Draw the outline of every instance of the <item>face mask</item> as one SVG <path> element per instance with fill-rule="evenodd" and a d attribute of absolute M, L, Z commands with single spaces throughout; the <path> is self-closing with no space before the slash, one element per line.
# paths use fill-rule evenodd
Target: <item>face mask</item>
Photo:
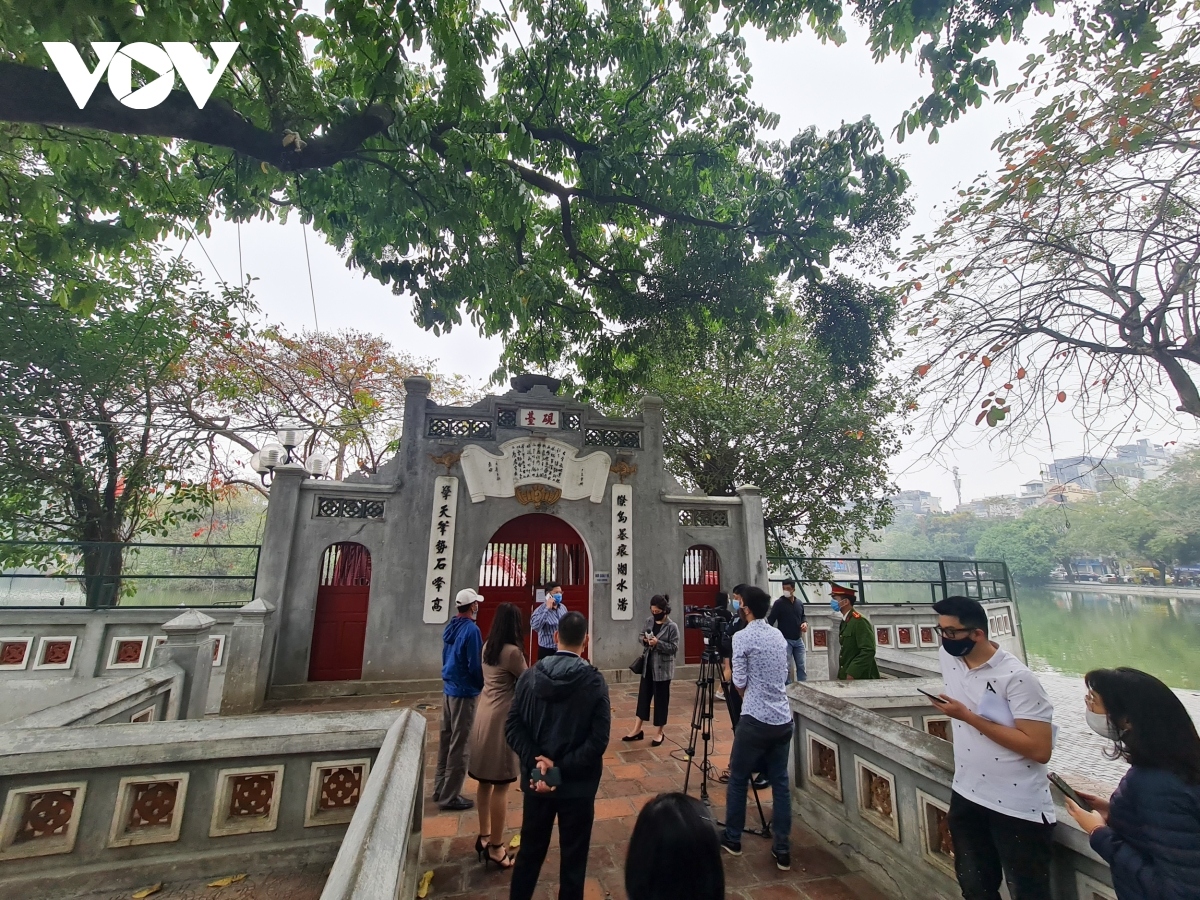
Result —
<path fill-rule="evenodd" d="M 1115 742 L 1119 739 L 1119 732 L 1114 728 L 1106 714 L 1102 713 L 1098 713 L 1089 709 L 1085 711 L 1085 718 L 1088 725 L 1092 730 L 1100 736 Z"/>
<path fill-rule="evenodd" d="M 840 612 L 840 606 L 839 602 L 835 599 L 831 599 L 830 604 L 832 610 L 836 612 Z"/>
<path fill-rule="evenodd" d="M 562 593 L 556 593 L 551 595 L 553 600 L 557 603 L 562 601 Z"/>
<path fill-rule="evenodd" d="M 969 654 L 975 648 L 975 641 L 969 638 L 954 640 L 943 637 L 941 643 L 946 652 L 955 657 L 963 657 Z"/>
<path fill-rule="evenodd" d="M 652 612 L 653 619 L 657 622 L 661 622 L 665 617 L 665 613 L 660 612 L 656 613 Z"/>
<path fill-rule="evenodd" d="M 740 611 L 741 604 L 739 599 L 735 598 L 731 600 L 731 607 L 733 612 L 736 613 Z"/>

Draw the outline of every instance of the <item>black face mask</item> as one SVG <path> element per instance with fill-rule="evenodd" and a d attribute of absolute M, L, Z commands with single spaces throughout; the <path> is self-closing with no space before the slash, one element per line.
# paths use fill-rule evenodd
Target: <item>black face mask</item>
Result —
<path fill-rule="evenodd" d="M 946 652 L 955 657 L 963 657 L 969 654 L 974 648 L 976 642 L 970 638 L 954 640 L 943 637 L 941 643 Z"/>
<path fill-rule="evenodd" d="M 665 617 L 665 614 L 654 614 L 653 617 L 654 620 L 661 623 Z"/>

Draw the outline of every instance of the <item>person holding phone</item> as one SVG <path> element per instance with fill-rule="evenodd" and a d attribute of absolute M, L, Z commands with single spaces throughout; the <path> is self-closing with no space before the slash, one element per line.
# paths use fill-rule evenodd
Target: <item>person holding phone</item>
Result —
<path fill-rule="evenodd" d="M 539 661 L 556 652 L 555 634 L 563 617 L 569 612 L 563 604 L 563 593 L 562 584 L 555 582 L 548 582 L 545 587 L 545 600 L 533 613 L 530 622 L 531 628 L 537 635 L 537 660 Z"/>
<path fill-rule="evenodd" d="M 650 719 L 652 700 L 654 709 L 653 724 L 657 731 L 650 744 L 657 747 L 665 741 L 664 731 L 668 716 L 671 682 L 673 678 L 680 635 L 678 625 L 669 618 L 670 609 L 668 595 L 662 594 L 650 598 L 650 615 L 639 638 L 644 649 L 645 663 L 640 682 L 634 725 L 629 733 L 621 739 L 626 742 L 643 740 L 643 723 Z"/>
<path fill-rule="evenodd" d="M 1000 900 L 999 885 L 1006 877 L 1011 900 L 1050 900 L 1055 813 L 1046 769 L 1053 747 L 1053 705 L 1038 679 L 1021 661 L 988 639 L 988 616 L 979 601 L 963 596 L 950 596 L 934 604 L 942 640 L 939 656 L 946 691 L 934 700 L 938 709 L 952 719 L 955 769 L 948 821 L 954 847 L 956 876 L 965 900 Z"/>
<path fill-rule="evenodd" d="M 1089 834 L 1090 847 L 1109 864 L 1118 900 L 1182 900 L 1199 897 L 1200 873 L 1200 734 L 1179 697 L 1156 677 L 1132 668 L 1097 669 L 1086 674 L 1085 716 L 1091 729 L 1113 742 L 1111 755 L 1130 762 L 1130 768 L 1110 798 L 1077 792 L 1094 810 L 1086 811 L 1068 797 L 1067 812 Z"/>

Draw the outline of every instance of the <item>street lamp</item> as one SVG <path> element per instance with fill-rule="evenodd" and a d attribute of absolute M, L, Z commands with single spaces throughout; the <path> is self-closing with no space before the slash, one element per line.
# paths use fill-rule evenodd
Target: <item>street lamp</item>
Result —
<path fill-rule="evenodd" d="M 280 424 L 276 432 L 277 443 L 285 450 L 285 462 L 292 463 L 292 451 L 302 443 L 304 436 L 304 429 L 301 424 L 293 422 L 285 422 Z"/>
<path fill-rule="evenodd" d="M 302 443 L 303 431 L 299 426 L 286 425 L 279 428 L 275 438 L 270 439 L 256 452 L 251 455 L 250 466 L 259 476 L 264 486 L 269 485 L 276 467 L 300 461 L 299 455 L 293 456 L 293 451 Z M 310 476 L 316 478 L 327 477 L 332 461 L 329 455 L 321 450 L 314 450 L 303 462 L 303 466 Z"/>
<path fill-rule="evenodd" d="M 331 464 L 331 460 L 328 454 L 320 450 L 316 450 L 308 456 L 304 463 L 305 467 L 309 474 L 315 478 L 320 478 L 326 476 L 329 470 Z"/>

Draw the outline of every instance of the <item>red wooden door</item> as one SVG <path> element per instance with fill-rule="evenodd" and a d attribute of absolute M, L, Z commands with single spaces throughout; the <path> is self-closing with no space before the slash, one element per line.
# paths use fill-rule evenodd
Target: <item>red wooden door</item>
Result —
<path fill-rule="evenodd" d="M 353 680 L 361 678 L 368 610 L 371 574 L 371 557 L 366 547 L 356 543 L 345 542 L 331 545 L 325 552 L 322 558 L 310 657 L 309 681 Z"/>
<path fill-rule="evenodd" d="M 712 547 L 697 545 L 690 548 L 685 555 L 683 569 L 683 600 L 685 611 L 690 607 L 715 607 L 717 595 L 720 590 L 720 571 L 718 555 Z M 685 624 L 684 635 L 685 663 L 699 663 L 703 652 L 703 635 L 700 629 L 688 628 Z"/>
<path fill-rule="evenodd" d="M 563 604 L 569 610 L 589 617 L 589 568 L 586 549 L 582 539 L 572 527 L 557 517 L 545 514 L 528 514 L 509 521 L 494 534 L 483 553 L 478 591 L 486 597 L 480 611 L 478 622 L 485 639 L 499 603 L 512 602 L 521 610 L 527 635 L 526 654 L 530 660 L 536 659 L 536 636 L 529 629 L 530 618 L 536 606 L 536 591 L 549 581 L 560 580 L 563 586 Z"/>

